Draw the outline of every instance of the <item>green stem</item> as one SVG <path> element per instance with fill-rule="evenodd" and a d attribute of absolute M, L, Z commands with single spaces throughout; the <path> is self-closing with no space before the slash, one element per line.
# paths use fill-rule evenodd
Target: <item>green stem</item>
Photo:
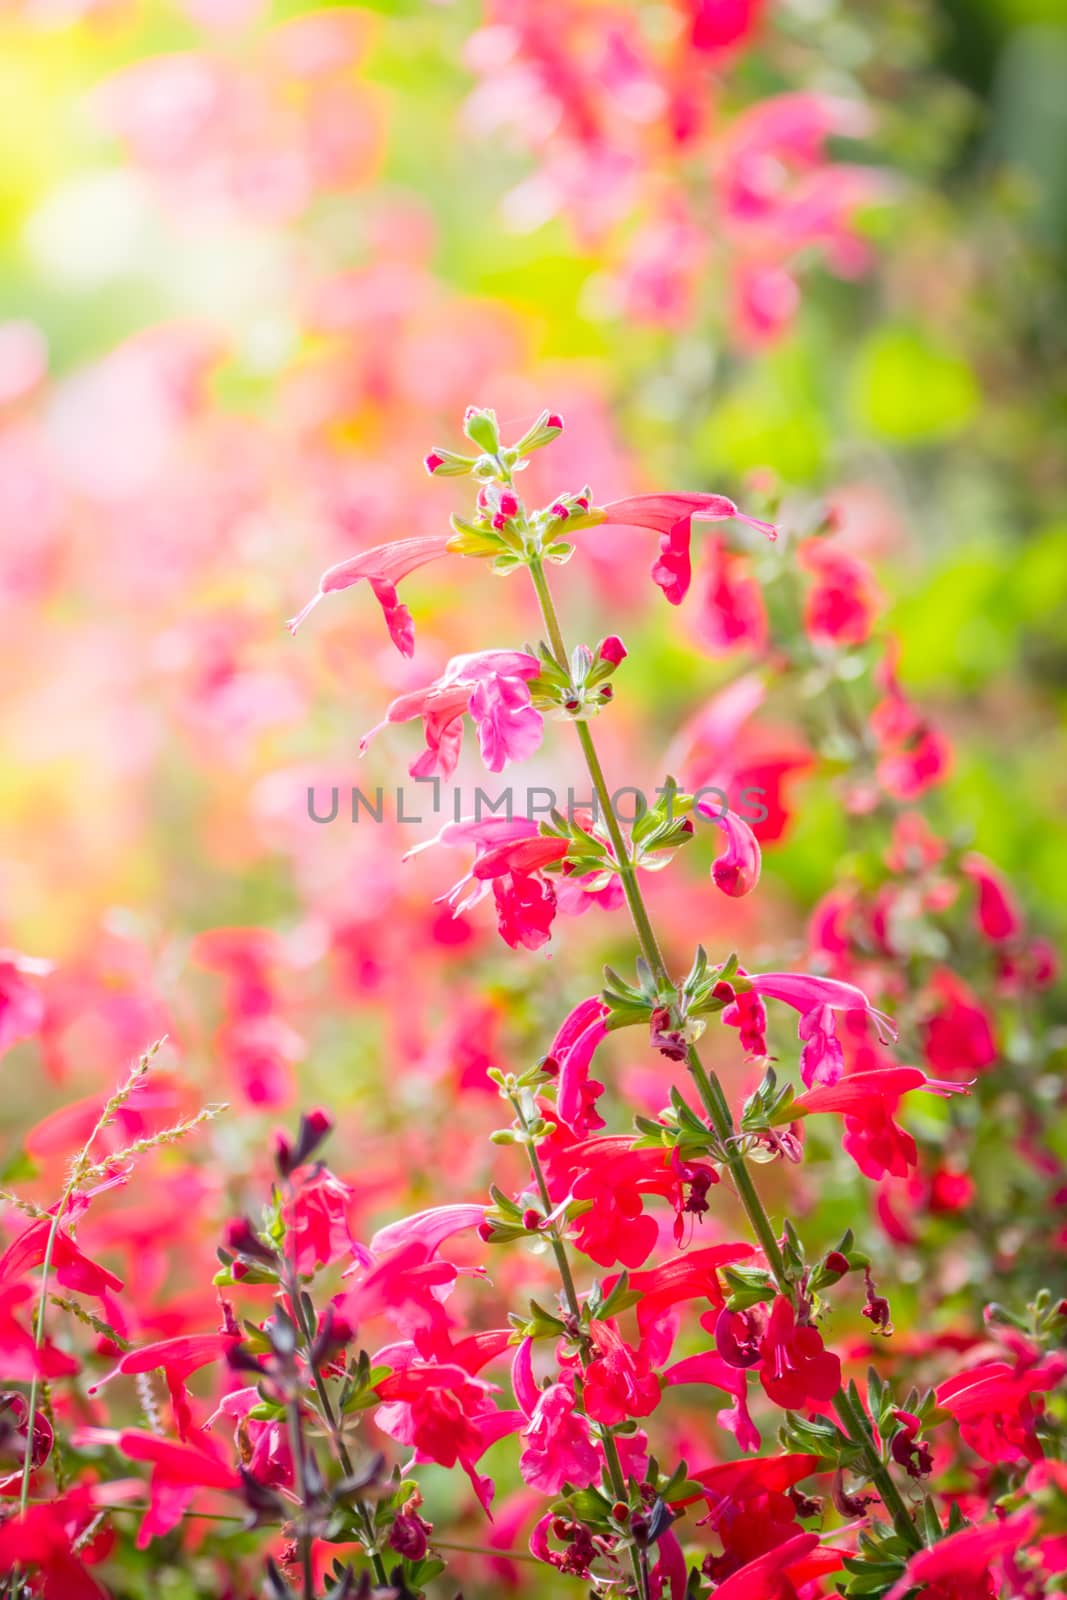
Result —
<path fill-rule="evenodd" d="M 724 1152 L 734 1185 L 781 1293 L 791 1297 L 792 1290 L 777 1237 L 736 1140 L 736 1132 L 730 1107 L 717 1074 L 705 1068 L 694 1046 L 688 1046 L 687 1064 L 701 1101 Z M 577 722 L 576 729 L 616 859 L 624 891 L 642 953 L 659 984 L 668 989 L 674 988 L 645 905 L 633 858 L 610 804 L 610 793 L 588 723 Z M 911 1550 L 923 1547 L 915 1525 L 879 1453 L 861 1408 L 856 1409 L 842 1388 L 833 1402 L 850 1438 L 862 1445 L 870 1476 L 901 1538 Z M 568 657 L 558 617 L 541 558 L 533 558 L 529 565 L 549 640 L 561 670 L 568 670 Z"/>
<path fill-rule="evenodd" d="M 884 1506 L 891 1516 L 897 1533 L 910 1550 L 916 1551 L 924 1547 L 913 1520 L 886 1465 L 882 1460 L 864 1409 L 843 1386 L 834 1397 L 833 1404 L 848 1436 L 863 1449 L 867 1475 L 877 1489 Z"/>
<path fill-rule="evenodd" d="M 734 1125 L 727 1100 L 717 1076 L 704 1067 L 694 1046 L 689 1046 L 687 1063 L 701 1100 L 725 1153 L 733 1182 L 779 1287 L 788 1295 L 790 1288 L 776 1235 L 740 1152 L 736 1149 Z M 642 953 L 658 982 L 666 988 L 674 988 L 646 907 L 633 859 L 611 805 L 610 792 L 588 723 L 578 722 L 575 727 L 617 862 L 618 871 Z M 562 669 L 566 670 L 567 654 L 557 614 L 541 560 L 530 562 L 531 574 L 552 648 Z"/>
<path fill-rule="evenodd" d="M 508 1098 L 522 1130 L 527 1137 L 527 1147 L 530 1166 L 547 1217 L 551 1213 L 553 1206 L 545 1175 L 536 1146 L 529 1138 L 529 1125 L 520 1098 L 509 1094 Z M 553 1223 L 549 1237 L 560 1274 L 569 1311 L 576 1321 L 580 1320 L 581 1307 L 565 1246 L 556 1227 Z"/>

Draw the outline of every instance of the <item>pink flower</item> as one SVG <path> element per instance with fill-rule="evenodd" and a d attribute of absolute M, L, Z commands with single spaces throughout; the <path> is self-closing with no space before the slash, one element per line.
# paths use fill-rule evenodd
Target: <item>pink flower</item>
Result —
<path fill-rule="evenodd" d="M 385 1226 L 374 1234 L 370 1242 L 371 1254 L 378 1256 L 416 1243 L 435 1253 L 445 1241 L 457 1234 L 477 1227 L 484 1220 L 485 1206 L 472 1203 L 455 1203 L 430 1208 Z"/>
<path fill-rule="evenodd" d="M 758 27 L 763 9 L 763 0 L 688 0 L 688 8 L 692 17 L 690 38 L 694 49 L 703 53 L 716 56 L 729 52 L 749 41 Z"/>
<path fill-rule="evenodd" d="M 994 944 L 1012 940 L 1022 931 L 1023 919 L 1010 887 L 1004 877 L 982 856 L 972 853 L 965 857 L 961 864 L 964 873 L 977 890 L 976 925 L 983 936 Z"/>
<path fill-rule="evenodd" d="M 766 1030 L 767 1026 L 767 1015 L 761 996 L 754 990 L 742 990 L 737 992 L 721 1014 L 724 1025 L 738 1028 L 740 1044 L 748 1057 L 766 1056 L 767 1052 Z M 737 975 L 741 978 L 748 975 L 739 967 Z"/>
<path fill-rule="evenodd" d="M 431 1461 L 448 1468 L 458 1463 L 468 1476 L 482 1506 L 488 1511 L 493 1492 L 493 1483 L 476 1472 L 476 1462 L 495 1441 L 523 1427 L 527 1418 L 522 1411 L 498 1411 L 491 1397 L 496 1387 L 475 1376 L 480 1367 L 507 1347 L 510 1329 L 450 1346 L 444 1336 L 436 1342 L 430 1360 L 413 1344 L 391 1346 L 376 1353 L 375 1362 L 391 1367 L 390 1375 L 376 1386 L 383 1403 L 373 1415 L 378 1427 L 398 1442 L 413 1447 L 415 1462 Z"/>
<path fill-rule="evenodd" d="M 626 658 L 628 653 L 622 640 L 616 635 L 610 635 L 601 640 L 597 647 L 596 655 L 599 660 L 609 663 L 613 666 L 617 666 Z"/>
<path fill-rule="evenodd" d="M 541 743 L 543 724 L 542 714 L 533 707 L 527 683 L 539 674 L 538 659 L 519 651 L 483 651 L 453 658 L 440 678 L 425 689 L 404 694 L 391 703 L 383 720 L 360 739 L 360 754 L 364 753 L 373 737 L 387 725 L 423 718 L 427 750 L 409 767 L 412 777 L 451 777 L 458 762 L 462 741 L 464 713 L 469 713 L 476 725 L 483 759 L 489 771 L 500 772 L 509 761 L 526 759 Z"/>
<path fill-rule="evenodd" d="M 778 532 L 772 524 L 758 521 L 740 512 L 734 502 L 724 496 L 704 493 L 667 493 L 637 496 L 613 502 L 602 508 L 602 520 L 612 525 L 637 526 L 648 528 L 660 534 L 660 556 L 653 566 L 651 575 L 670 603 L 677 605 L 686 597 L 691 581 L 690 541 L 692 520 L 707 521 L 739 520 L 759 530 L 773 540 Z"/>
<path fill-rule="evenodd" d="M 606 1425 L 614 1425 L 636 1417 L 648 1415 L 656 1409 L 662 1393 L 659 1379 L 650 1368 L 647 1356 L 624 1342 L 612 1322 L 593 1321 L 590 1326 L 590 1337 L 596 1354 L 585 1369 L 583 1394 L 587 1413 L 592 1419 Z"/>
<path fill-rule="evenodd" d="M 150 1464 L 149 1508 L 140 1521 L 136 1543 L 138 1549 L 145 1549 L 154 1538 L 162 1537 L 178 1526 L 200 1488 L 240 1492 L 240 1479 L 205 1435 L 199 1432 L 193 1442 L 177 1443 L 137 1429 L 111 1430 L 88 1427 L 77 1431 L 74 1436 L 75 1444 L 91 1445 L 95 1444 L 112 1445 L 130 1459 Z M 107 1503 L 107 1487 L 97 1491 L 97 1496 Z"/>
<path fill-rule="evenodd" d="M 793 1103 L 792 1109 L 803 1115 L 835 1111 L 844 1116 L 845 1130 L 842 1145 L 864 1175 L 876 1180 L 886 1176 L 905 1178 L 916 1163 L 916 1146 L 913 1138 L 893 1120 L 902 1094 L 921 1088 L 941 1096 L 959 1090 L 963 1086 L 927 1079 L 919 1068 L 902 1066 L 855 1073 L 801 1095 Z"/>
<path fill-rule="evenodd" d="M 542 870 L 566 857 L 568 841 L 542 836 L 535 821 L 523 818 L 492 817 L 484 819 L 469 819 L 446 825 L 436 837 L 414 848 L 410 856 L 434 844 L 473 844 L 477 853 L 473 868 L 443 897 L 457 916 L 472 907 L 491 891 L 496 902 L 499 934 L 511 948 L 539 949 L 549 938 L 557 907 L 556 890 Z"/>
<path fill-rule="evenodd" d="M 549 1049 L 546 1066 L 554 1063 L 558 1069 L 556 1110 L 561 1121 L 581 1140 L 605 1124 L 595 1109 L 595 1102 L 603 1091 L 603 1085 L 589 1079 L 590 1064 L 595 1051 L 606 1036 L 607 1006 L 595 995 L 580 1003 L 565 1019 Z"/>
<path fill-rule="evenodd" d="M 838 1357 L 824 1349 L 822 1337 L 813 1326 L 798 1326 L 792 1303 L 780 1294 L 774 1301 L 761 1342 L 759 1375 L 765 1391 L 774 1403 L 786 1409 L 800 1410 L 815 1402 L 826 1402 L 834 1397 L 841 1385 L 841 1363 Z"/>
<path fill-rule="evenodd" d="M 712 877 L 717 887 L 725 894 L 734 898 L 741 897 L 752 891 L 758 884 L 761 870 L 761 854 L 759 845 L 751 828 L 735 812 L 727 810 L 720 815 L 712 804 L 698 801 L 697 810 L 722 830 L 727 836 L 727 850 L 713 862 Z"/>
<path fill-rule="evenodd" d="M 437 1254 L 444 1241 L 483 1222 L 485 1207 L 477 1205 L 461 1204 L 431 1208 L 381 1229 L 370 1241 L 370 1263 L 361 1256 L 344 1276 L 360 1275 L 343 1304 L 344 1316 L 355 1325 L 383 1314 L 412 1336 L 424 1330 L 441 1330 L 447 1321 L 443 1304 L 454 1288 L 460 1269 Z"/>
<path fill-rule="evenodd" d="M 1043 1410 L 1043 1402 L 1036 1398 L 1040 1393 L 1060 1388 L 1067 1373 L 1067 1359 L 1057 1352 L 1039 1365 L 1023 1371 L 1003 1362 L 989 1361 L 949 1379 L 935 1390 L 939 1408 L 954 1418 L 964 1441 L 982 1460 L 992 1464 L 1042 1460 L 1044 1452 L 1035 1428 Z"/>
<path fill-rule="evenodd" d="M 1029 1548 L 1037 1519 L 1030 1509 L 992 1522 L 963 1528 L 911 1556 L 902 1577 L 886 1593 L 886 1600 L 902 1600 L 907 1593 L 919 1592 L 931 1600 L 984 1600 L 1000 1590 L 992 1582 L 991 1575 L 997 1558 Z"/>
<path fill-rule="evenodd" d="M 555 1382 L 544 1389 L 537 1388 L 532 1371 L 532 1340 L 526 1338 L 519 1346 L 513 1362 L 512 1381 L 516 1397 L 527 1419 L 522 1435 L 524 1447 L 520 1459 L 520 1470 L 525 1484 L 548 1495 L 558 1494 L 567 1481 L 578 1488 L 589 1486 L 600 1477 L 601 1460 L 587 1420 L 576 1408 L 573 1380 Z"/>
<path fill-rule="evenodd" d="M 864 993 L 857 987 L 839 980 L 800 974 L 772 973 L 749 975 L 747 980 L 754 992 L 767 998 L 783 1001 L 802 1013 L 797 1033 L 804 1045 L 801 1055 L 801 1072 L 805 1085 L 834 1083 L 844 1072 L 843 1052 L 835 1031 L 834 1012 L 860 1012 L 873 1022 L 880 1041 L 884 1043 L 896 1038 L 896 1028 L 888 1017 L 873 1008 Z"/>
<path fill-rule="evenodd" d="M 249 1413 L 262 1406 L 262 1399 L 257 1386 L 249 1386 L 224 1395 L 214 1413 L 207 1420 L 205 1427 L 211 1427 L 222 1417 L 235 1419 L 234 1443 L 248 1472 L 264 1487 L 293 1486 L 294 1469 L 289 1432 L 285 1419 L 254 1417 Z"/>
<path fill-rule="evenodd" d="M 110 1291 L 117 1292 L 123 1289 L 123 1282 L 109 1271 L 90 1259 L 77 1245 L 69 1233 L 61 1225 L 56 1231 L 51 1254 L 51 1272 L 60 1285 L 76 1292 L 99 1297 Z M 13 1242 L 0 1260 L 0 1287 L 42 1263 L 46 1252 L 51 1220 L 42 1219 L 32 1222 Z"/>
<path fill-rule="evenodd" d="M 804 624 L 808 635 L 816 644 L 839 647 L 861 645 L 869 638 L 876 615 L 878 599 L 869 570 L 854 555 L 824 539 L 813 539 L 803 544 L 798 551 L 798 562 L 814 579 L 805 599 Z"/>
<path fill-rule="evenodd" d="M 414 648 L 414 631 L 409 611 L 398 599 L 397 584 L 413 571 L 446 555 L 451 535 L 411 538 L 372 548 L 331 567 L 324 572 L 315 595 L 288 624 L 291 633 L 295 631 L 324 596 L 342 590 L 364 579 L 368 582 L 383 611 L 390 636 L 400 653 L 410 657 Z"/>
<path fill-rule="evenodd" d="M 3 1351 L 3 1368 L 5 1380 L 13 1382 L 30 1383 L 35 1375 L 50 1379 L 70 1375 L 78 1370 L 78 1363 L 74 1357 L 61 1350 L 48 1337 L 38 1349 L 32 1332 L 15 1314 L 15 1307 L 25 1307 L 28 1322 L 32 1317 L 35 1296 L 33 1286 L 27 1281 L 6 1284 L 0 1283 L 0 1347 Z"/>
<path fill-rule="evenodd" d="M 45 1014 L 44 998 L 38 985 L 28 980 L 43 977 L 51 970 L 51 963 L 24 956 L 14 950 L 0 950 L 0 1054 L 19 1041 L 32 1036 L 40 1030 Z"/>
<path fill-rule="evenodd" d="M 792 324 L 801 303 L 800 289 L 792 272 L 780 264 L 742 258 L 736 262 L 731 273 L 731 319 L 740 345 L 744 348 L 759 349 L 775 343 Z"/>
<path fill-rule="evenodd" d="M 968 1078 L 990 1066 L 997 1059 L 997 1049 L 988 1015 L 968 986 L 949 969 L 941 969 L 934 975 L 932 986 L 938 1004 L 919 1027 L 927 1062 L 937 1076 L 958 1080 Z"/>
<path fill-rule="evenodd" d="M 757 580 L 746 571 L 745 557 L 728 551 L 722 540 L 713 538 L 709 543 L 709 561 L 704 580 L 696 628 L 700 640 L 710 651 L 719 654 L 743 647 L 762 654 L 767 642 L 767 621 L 761 588 Z"/>
<path fill-rule="evenodd" d="M 175 1419 L 180 1439 L 187 1440 L 197 1432 L 185 1383 L 186 1378 L 204 1366 L 221 1362 L 230 1348 L 239 1342 L 239 1336 L 219 1333 L 180 1335 L 126 1352 L 113 1370 L 90 1387 L 88 1392 L 93 1395 L 106 1383 L 119 1374 L 134 1375 L 162 1369 L 173 1406 Z"/>
<path fill-rule="evenodd" d="M 292 1255 L 298 1273 L 310 1276 L 318 1268 L 354 1259 L 369 1264 L 371 1256 L 353 1237 L 349 1223 L 349 1216 L 356 1191 L 321 1165 L 297 1172 L 293 1179 L 293 1195 L 284 1208 L 288 1252 Z"/>
<path fill-rule="evenodd" d="M 77 1489 L 45 1503 L 30 1506 L 0 1525 L 0 1571 L 7 1575 L 19 1568 L 37 1573 L 40 1585 L 33 1590 L 47 1600 L 107 1600 L 106 1591 L 90 1576 L 74 1551 L 74 1544 L 92 1523 L 95 1511 L 86 1489 Z"/>
<path fill-rule="evenodd" d="M 897 674 L 899 648 L 894 640 L 889 642 L 884 659 L 875 671 L 885 697 L 871 711 L 869 723 L 881 751 L 876 774 L 886 791 L 897 800 L 913 801 L 945 777 L 951 765 L 951 748 L 947 741 L 919 712 L 903 692 Z"/>

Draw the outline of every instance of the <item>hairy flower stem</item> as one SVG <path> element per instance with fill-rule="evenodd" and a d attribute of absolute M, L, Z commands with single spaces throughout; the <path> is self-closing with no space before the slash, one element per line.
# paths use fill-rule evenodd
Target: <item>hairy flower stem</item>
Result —
<path fill-rule="evenodd" d="M 833 1404 L 845 1431 L 854 1442 L 862 1445 L 867 1475 L 877 1489 L 884 1506 L 891 1516 L 897 1533 L 910 1550 L 917 1551 L 923 1547 L 923 1541 L 888 1469 L 882 1460 L 862 1405 L 842 1386 L 834 1397 Z"/>
<path fill-rule="evenodd" d="M 728 1102 L 717 1075 L 705 1068 L 694 1046 L 688 1046 L 687 1065 L 705 1111 L 725 1152 L 733 1183 L 780 1291 L 791 1299 L 792 1289 L 775 1231 L 736 1142 L 736 1132 Z M 574 724 L 617 862 L 618 871 L 642 953 L 658 982 L 669 988 L 674 988 L 646 908 L 633 860 L 612 807 L 609 790 L 589 726 L 580 720 Z M 881 1460 L 861 1408 L 857 1411 L 842 1388 L 834 1399 L 835 1408 L 848 1436 L 863 1448 L 867 1470 L 898 1533 L 909 1549 L 920 1549 L 923 1543 L 885 1464 Z M 568 654 L 542 561 L 535 557 L 528 564 L 551 647 L 561 670 L 568 671 Z"/>
<path fill-rule="evenodd" d="M 549 1235 L 551 1246 L 559 1271 L 568 1308 L 576 1323 L 581 1321 L 581 1307 L 565 1244 L 559 1232 L 557 1224 L 553 1223 Z M 527 1148 L 530 1167 L 547 1217 L 554 1207 L 536 1145 L 529 1137 L 529 1123 L 519 1097 L 508 1095 L 509 1100 L 523 1133 L 527 1135 Z M 609 1480 L 616 1500 L 625 1503 L 629 1498 L 616 1441 L 609 1427 L 601 1426 L 598 1430 L 603 1448 Z M 631 1545 L 630 1554 L 637 1594 L 647 1600 L 650 1590 L 647 1569 L 640 1560 L 638 1552 Z"/>

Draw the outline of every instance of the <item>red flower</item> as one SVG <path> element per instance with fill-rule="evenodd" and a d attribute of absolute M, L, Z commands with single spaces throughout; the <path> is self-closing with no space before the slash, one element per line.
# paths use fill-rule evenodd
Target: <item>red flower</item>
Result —
<path fill-rule="evenodd" d="M 185 1379 L 200 1368 L 223 1360 L 228 1349 L 240 1341 L 237 1334 L 207 1333 L 176 1336 L 126 1352 L 113 1370 L 90 1387 L 88 1393 L 93 1394 L 118 1374 L 135 1375 L 162 1369 L 173 1406 L 176 1425 L 181 1439 L 186 1440 L 198 1431 L 191 1411 Z"/>
<path fill-rule="evenodd" d="M 740 1568 L 715 1590 L 715 1600 L 798 1600 L 801 1595 L 808 1596 L 811 1592 L 807 1587 L 820 1577 L 841 1567 L 844 1559 L 840 1552 L 820 1547 L 818 1535 L 812 1533 L 800 1533 Z"/>
<path fill-rule="evenodd" d="M 976 887 L 978 895 L 975 917 L 978 928 L 985 938 L 995 943 L 1005 942 L 1015 937 L 1022 931 L 1023 923 L 1022 915 L 1006 880 L 991 864 L 978 854 L 970 854 L 964 858 L 961 864 L 964 873 Z"/>
<path fill-rule="evenodd" d="M 398 599 L 396 585 L 413 571 L 447 554 L 451 535 L 409 538 L 372 548 L 331 567 L 322 575 L 317 592 L 288 625 L 293 633 L 327 594 L 345 589 L 363 579 L 367 580 L 382 609 L 391 639 L 402 654 L 411 657 L 414 647 L 414 631 L 409 611 Z"/>
<path fill-rule="evenodd" d="M 0 1573 L 8 1575 L 18 1567 L 37 1572 L 40 1579 L 39 1594 L 46 1600 L 107 1600 L 106 1593 L 87 1572 L 73 1550 L 73 1544 L 91 1523 L 95 1514 L 86 1490 L 77 1490 L 47 1503 L 33 1505 L 0 1526 Z"/>
<path fill-rule="evenodd" d="M 637 496 L 610 503 L 601 509 L 599 520 L 615 525 L 638 526 L 660 533 L 660 555 L 651 570 L 653 580 L 672 604 L 679 605 L 687 594 L 691 580 L 690 540 L 692 520 L 707 521 L 739 520 L 763 532 L 772 540 L 777 536 L 775 526 L 749 517 L 740 512 L 733 501 L 724 496 L 704 493 L 664 493 Z"/>
<path fill-rule="evenodd" d="M 965 1091 L 965 1086 L 929 1080 L 918 1068 L 903 1066 L 853 1073 L 832 1084 L 820 1086 L 798 1097 L 791 1108 L 803 1114 L 834 1112 L 844 1114 L 845 1130 L 842 1146 L 866 1176 L 876 1180 L 886 1176 L 905 1178 L 916 1163 L 916 1145 L 911 1135 L 894 1121 L 894 1115 L 903 1094 L 919 1088 L 941 1095 Z"/>
<path fill-rule="evenodd" d="M 631 1269 L 641 1266 L 659 1241 L 659 1223 L 643 1212 L 644 1197 L 653 1194 L 669 1197 L 679 1182 L 661 1149 L 635 1150 L 632 1139 L 624 1135 L 590 1139 L 567 1146 L 560 1141 L 545 1148 L 553 1194 L 562 1199 L 569 1192 L 575 1201 L 590 1203 L 574 1218 L 575 1240 L 579 1250 L 603 1267 L 620 1262 Z"/>
<path fill-rule="evenodd" d="M 614 1425 L 635 1417 L 648 1415 L 656 1409 L 661 1395 L 660 1383 L 642 1349 L 635 1350 L 623 1341 L 614 1324 L 595 1320 L 590 1327 L 591 1341 L 597 1353 L 585 1370 L 583 1393 L 587 1414 L 594 1420 L 606 1425 Z"/>
<path fill-rule="evenodd" d="M 123 1281 L 84 1254 L 67 1231 L 61 1226 L 56 1229 L 51 1258 L 51 1272 L 60 1285 L 76 1292 L 99 1297 L 108 1291 L 117 1292 L 123 1288 Z M 41 1219 L 34 1222 L 17 1237 L 0 1260 L 0 1286 L 19 1278 L 26 1272 L 43 1263 L 52 1224 L 51 1219 Z"/>
<path fill-rule="evenodd" d="M 936 1391 L 938 1406 L 956 1420 L 962 1439 L 985 1461 L 993 1464 L 1018 1462 L 1022 1458 L 1036 1463 L 1045 1455 L 1036 1432 L 1036 1424 L 1043 1410 L 1043 1401 L 1034 1397 L 1061 1384 L 1067 1372 L 1067 1358 L 1057 1355 L 1028 1370 L 1019 1370 L 1003 1362 L 990 1361 L 946 1381 Z"/>
<path fill-rule="evenodd" d="M 806 631 L 816 644 L 835 646 L 859 646 L 869 638 L 877 610 L 878 599 L 869 571 L 854 555 L 824 539 L 815 539 L 803 544 L 798 551 L 798 563 L 815 578 L 806 597 L 804 619 Z"/>
<path fill-rule="evenodd" d="M 828 1402 L 837 1393 L 841 1383 L 841 1363 L 837 1356 L 825 1350 L 821 1336 L 814 1327 L 797 1324 L 792 1303 L 779 1295 L 774 1301 L 761 1343 L 759 1375 L 765 1391 L 771 1400 L 786 1409 L 801 1409 L 813 1402 Z"/>
<path fill-rule="evenodd" d="M 180 1444 L 137 1429 L 115 1430 L 86 1428 L 74 1433 L 75 1445 L 112 1445 L 132 1460 L 150 1464 L 149 1508 L 141 1520 L 136 1543 L 139 1549 L 145 1549 L 154 1538 L 163 1536 L 179 1524 L 200 1488 L 239 1492 L 240 1477 L 221 1457 L 204 1433 L 197 1433 L 194 1440 Z M 109 1504 L 109 1488 L 98 1489 L 94 1497 L 99 1504 Z"/>
<path fill-rule="evenodd" d="M 938 1077 L 957 1081 L 971 1077 L 996 1061 L 997 1050 L 988 1016 L 966 984 L 948 969 L 941 969 L 933 977 L 932 988 L 939 1004 L 921 1026 L 924 1053 L 929 1066 Z"/>
<path fill-rule="evenodd" d="M 799 1453 L 722 1463 L 690 1474 L 690 1481 L 702 1484 L 708 1512 L 700 1523 L 710 1525 L 723 1544 L 723 1555 L 706 1559 L 703 1571 L 720 1583 L 739 1568 L 785 1543 L 800 1533 L 795 1506 L 787 1491 L 820 1468 L 819 1456 Z"/>
<path fill-rule="evenodd" d="M 1036 1524 L 1033 1513 L 1027 1511 L 995 1522 L 964 1528 L 910 1557 L 902 1578 L 887 1592 L 886 1600 L 900 1600 L 909 1592 L 920 1591 L 926 1600 L 989 1600 L 1000 1591 L 992 1576 L 992 1570 L 999 1557 L 1026 1548 Z"/>

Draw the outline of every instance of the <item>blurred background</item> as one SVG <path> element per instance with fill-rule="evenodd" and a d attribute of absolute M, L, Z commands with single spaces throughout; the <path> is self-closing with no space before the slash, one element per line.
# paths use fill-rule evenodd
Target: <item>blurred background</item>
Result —
<path fill-rule="evenodd" d="M 842 544 L 876 571 L 881 627 L 899 639 L 899 678 L 952 748 L 924 804 L 937 830 L 999 862 L 1039 928 L 1062 934 L 1066 918 L 1067 468 L 1067 28 L 1056 0 L 783 0 L 773 3 L 414 0 L 321 10 L 249 0 L 0 0 L 0 731 L 0 943 L 52 969 L 30 975 L 32 1022 L 4 1060 L 2 1181 L 47 1186 L 68 1145 L 63 1111 L 121 1077 L 129 1057 L 164 1032 L 172 1094 L 229 1098 L 237 1113 L 214 1122 L 186 1215 L 201 1207 L 205 1261 L 217 1219 L 243 1190 L 270 1125 L 319 1099 L 349 1118 L 338 1160 L 369 1218 L 443 1196 L 440 1140 L 448 1130 L 450 1192 L 466 1196 L 487 1182 L 485 1065 L 536 1057 L 605 954 L 628 949 L 625 932 L 599 913 L 559 931 L 554 957 L 506 952 L 484 907 L 454 921 L 434 900 L 469 864 L 444 850 L 401 861 L 426 828 L 308 821 L 307 786 L 397 784 L 418 746 L 412 729 L 388 729 L 361 763 L 356 745 L 393 696 L 436 675 L 449 655 L 537 636 L 528 596 L 474 563 L 443 563 L 405 584 L 419 639 L 412 663 L 396 655 L 364 586 L 326 601 L 291 640 L 284 628 L 330 562 L 394 538 L 442 531 L 459 498 L 422 471 L 431 445 L 458 447 L 464 407 L 492 404 L 514 435 L 545 405 L 563 412 L 568 430 L 535 468 L 546 494 L 591 485 L 599 501 L 654 488 L 717 489 L 803 533 L 829 511 Z M 760 904 L 724 903 L 707 881 L 710 841 L 696 846 L 688 896 L 652 885 L 672 911 L 671 946 L 800 959 L 809 911 L 842 872 L 865 872 L 844 791 L 870 706 L 859 688 L 850 721 L 824 717 L 829 676 L 817 662 L 744 733 L 745 767 L 788 774 L 788 817 L 766 842 Z M 653 788 L 679 750 L 678 730 L 756 662 L 714 623 L 714 571 L 698 571 L 696 602 L 676 612 L 648 584 L 646 536 L 597 532 L 555 582 L 571 640 L 621 632 L 631 652 L 600 738 L 616 781 Z M 518 782 L 581 783 L 566 740 L 554 734 Z M 771 604 L 789 580 L 790 537 L 755 558 Z M 232 984 L 253 971 L 262 996 L 254 1027 L 233 1011 Z M 830 1194 L 823 1231 L 850 1217 L 852 1175 Z M 630 1098 L 663 1093 L 631 1062 Z M 870 663 L 857 658 L 834 690 L 846 699 Z"/>

